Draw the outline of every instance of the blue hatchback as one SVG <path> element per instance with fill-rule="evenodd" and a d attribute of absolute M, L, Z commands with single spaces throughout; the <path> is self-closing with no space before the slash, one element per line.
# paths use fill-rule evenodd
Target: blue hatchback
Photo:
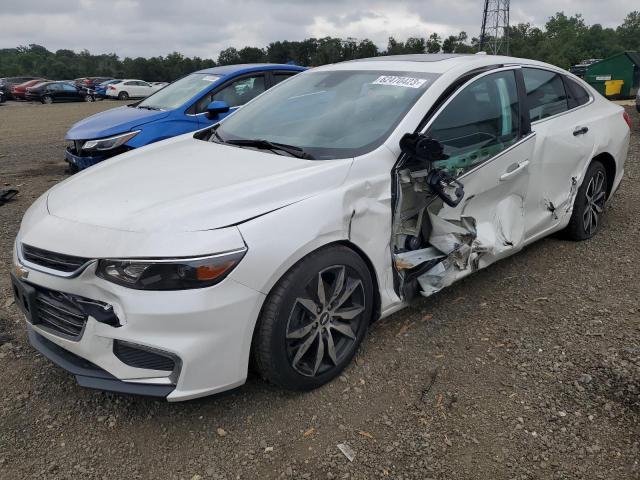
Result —
<path fill-rule="evenodd" d="M 306 69 L 295 65 L 275 64 L 246 64 L 216 67 L 196 72 L 181 78 L 143 100 L 96 114 L 73 125 L 64 138 L 71 142 L 65 152 L 65 159 L 70 165 L 70 171 L 81 170 L 123 152 L 165 139 L 200 129 L 215 123 L 269 88 Z"/>

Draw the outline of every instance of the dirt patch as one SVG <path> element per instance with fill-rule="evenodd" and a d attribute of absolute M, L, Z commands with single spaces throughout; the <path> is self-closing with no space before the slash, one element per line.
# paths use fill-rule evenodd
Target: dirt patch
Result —
<path fill-rule="evenodd" d="M 468 479 L 640 479 L 639 361 L 640 329 L 640 243 L 640 147 L 639 116 L 629 107 L 635 127 L 624 182 L 607 209 L 602 230 L 589 242 L 575 243 L 553 238 L 546 239 L 377 324 L 345 375 L 317 391 L 301 394 L 283 392 L 251 377 L 246 385 L 226 395 L 179 404 L 168 404 L 143 398 L 119 396 L 80 388 L 68 375 L 34 352 L 26 340 L 23 321 L 11 299 L 8 277 L 13 240 L 25 209 L 50 186 L 65 178 L 62 154 L 64 133 L 73 122 L 117 103 L 105 101 L 85 104 L 0 106 L 0 184 L 19 188 L 20 197 L 0 208 L 0 368 L 3 374 L 0 396 L 0 478 L 95 479 L 114 478 L 151 479 L 321 478 Z M 336 445 L 347 443 L 356 455 L 351 463 Z"/>

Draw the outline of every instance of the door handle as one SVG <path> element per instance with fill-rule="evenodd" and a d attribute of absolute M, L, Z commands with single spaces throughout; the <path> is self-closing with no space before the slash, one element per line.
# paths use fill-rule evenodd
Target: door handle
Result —
<path fill-rule="evenodd" d="M 589 131 L 588 127 L 584 126 L 586 127 L 579 127 L 574 130 L 573 133 L 574 136 L 577 136 L 585 134 Z"/>
<path fill-rule="evenodd" d="M 499 180 L 502 181 L 506 180 L 516 175 L 526 168 L 530 164 L 529 160 L 524 161 L 517 164 L 512 164 L 507 172 L 503 174 L 499 177 Z"/>

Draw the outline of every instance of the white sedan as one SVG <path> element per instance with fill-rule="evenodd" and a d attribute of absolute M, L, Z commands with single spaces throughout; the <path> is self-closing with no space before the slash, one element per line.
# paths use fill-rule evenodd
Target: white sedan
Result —
<path fill-rule="evenodd" d="M 556 67 L 535 61 L 493 56 L 413 55 L 367 59 L 320 67 L 298 75 L 264 93 L 218 125 L 128 152 L 72 177 L 49 190 L 26 213 L 15 243 L 13 284 L 18 304 L 24 309 L 30 342 L 45 355 L 74 374 L 81 385 L 108 390 L 159 396 L 175 402 L 228 390 L 245 382 L 251 356 L 262 377 L 284 388 L 303 390 L 319 387 L 337 376 L 352 359 L 370 324 L 403 308 L 416 297 L 432 295 L 456 281 L 518 251 L 538 239 L 560 230 L 573 240 L 585 240 L 597 233 L 607 203 L 622 180 L 630 135 L 629 117 L 580 79 Z"/>
<path fill-rule="evenodd" d="M 127 100 L 130 98 L 144 98 L 150 95 L 156 91 L 167 85 L 165 84 L 159 84 L 156 82 L 149 83 L 141 80 L 131 79 L 126 79 L 108 85 L 105 92 L 105 96 L 111 98 L 116 98 L 120 100 Z"/>

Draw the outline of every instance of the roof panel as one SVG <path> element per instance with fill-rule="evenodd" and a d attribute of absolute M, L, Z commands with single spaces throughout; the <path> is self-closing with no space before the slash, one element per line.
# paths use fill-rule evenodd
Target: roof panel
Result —
<path fill-rule="evenodd" d="M 373 61 L 401 61 L 424 62 L 435 62 L 472 55 L 473 54 L 405 54 L 403 55 L 394 55 L 373 57 L 351 60 L 352 62 Z"/>
<path fill-rule="evenodd" d="M 286 64 L 260 63 L 256 63 L 254 64 L 242 64 L 219 66 L 206 69 L 195 72 L 193 73 L 201 73 L 221 75 L 226 75 L 243 71 L 250 71 L 260 69 L 266 69 L 264 70 L 273 69 L 298 70 L 302 71 L 305 68 L 296 65 Z"/>

